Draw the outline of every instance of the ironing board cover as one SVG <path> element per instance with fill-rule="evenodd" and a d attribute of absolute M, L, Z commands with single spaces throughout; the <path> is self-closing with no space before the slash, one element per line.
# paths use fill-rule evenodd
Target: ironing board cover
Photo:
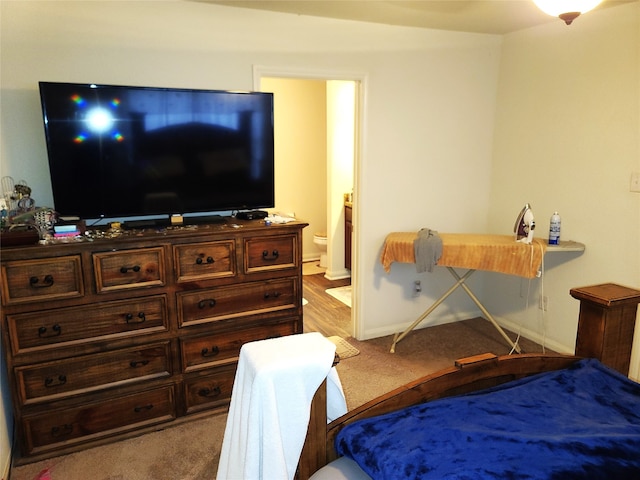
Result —
<path fill-rule="evenodd" d="M 520 276 L 527 278 L 533 278 L 537 276 L 546 248 L 546 243 L 542 240 L 534 238 L 531 244 L 516 242 L 512 235 L 468 234 L 439 234 L 443 244 L 442 255 L 438 261 L 437 265 L 495 272 Z M 381 257 L 381 262 L 386 272 L 390 271 L 392 262 L 407 263 L 415 263 L 414 242 L 418 236 L 417 232 L 392 232 L 386 236 Z"/>

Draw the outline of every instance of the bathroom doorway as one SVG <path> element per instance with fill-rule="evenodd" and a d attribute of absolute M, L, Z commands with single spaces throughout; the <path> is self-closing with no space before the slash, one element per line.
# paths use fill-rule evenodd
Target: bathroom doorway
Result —
<path fill-rule="evenodd" d="M 351 270 L 345 267 L 346 244 L 351 238 L 347 239 L 345 227 L 345 195 L 351 201 L 355 201 L 358 142 L 359 109 L 362 81 L 358 76 L 286 71 L 256 67 L 254 71 L 255 90 L 274 92 L 276 118 L 275 128 L 276 142 L 276 209 L 283 212 L 294 213 L 296 217 L 308 222 L 309 226 L 303 231 L 303 262 L 319 258 L 320 251 L 314 241 L 314 235 L 321 231 L 327 234 L 327 257 L 325 278 L 334 281 L 350 279 L 352 289 L 356 291 L 356 277 L 357 254 L 351 256 Z M 351 315 L 353 328 L 357 302 L 352 302 Z M 279 166 L 287 170 L 278 174 Z M 357 222 L 357 213 L 354 213 L 353 223 Z"/>

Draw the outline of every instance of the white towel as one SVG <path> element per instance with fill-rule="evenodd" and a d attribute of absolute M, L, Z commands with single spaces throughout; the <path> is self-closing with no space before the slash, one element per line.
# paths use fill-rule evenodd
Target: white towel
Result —
<path fill-rule="evenodd" d="M 248 480 L 259 479 L 268 480 L 293 479 L 305 439 L 309 421 L 311 401 L 318 387 L 331 371 L 335 353 L 335 345 L 319 333 L 315 332 L 247 343 L 241 348 L 217 474 L 217 480 Z M 339 416 L 346 413 L 346 404 L 337 373 L 334 368 L 328 383 L 331 396 L 339 399 L 328 401 L 331 416 Z"/>
<path fill-rule="evenodd" d="M 347 413 L 347 409 L 346 400 L 339 376 L 335 367 L 332 367 L 327 377 L 327 424 L 334 420 Z"/>

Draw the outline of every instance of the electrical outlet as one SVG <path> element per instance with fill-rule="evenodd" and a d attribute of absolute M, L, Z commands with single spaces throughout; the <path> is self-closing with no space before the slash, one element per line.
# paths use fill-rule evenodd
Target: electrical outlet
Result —
<path fill-rule="evenodd" d="M 548 309 L 548 298 L 549 297 L 540 295 L 539 300 L 539 309 L 546 312 Z"/>
<path fill-rule="evenodd" d="M 414 280 L 414 287 L 413 296 L 416 297 L 420 296 L 421 290 L 422 292 L 421 282 L 420 280 L 416 280 L 415 282 Z"/>
<path fill-rule="evenodd" d="M 630 191 L 633 192 L 640 193 L 640 172 L 634 172 L 631 174 L 630 187 Z"/>

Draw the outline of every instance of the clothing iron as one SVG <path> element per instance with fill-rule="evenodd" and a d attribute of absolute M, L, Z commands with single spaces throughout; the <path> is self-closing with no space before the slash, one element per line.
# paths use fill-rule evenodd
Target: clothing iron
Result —
<path fill-rule="evenodd" d="M 527 203 L 520 212 L 514 226 L 514 230 L 516 241 L 528 244 L 532 244 L 533 235 L 535 227 L 534 217 L 529 204 Z"/>

